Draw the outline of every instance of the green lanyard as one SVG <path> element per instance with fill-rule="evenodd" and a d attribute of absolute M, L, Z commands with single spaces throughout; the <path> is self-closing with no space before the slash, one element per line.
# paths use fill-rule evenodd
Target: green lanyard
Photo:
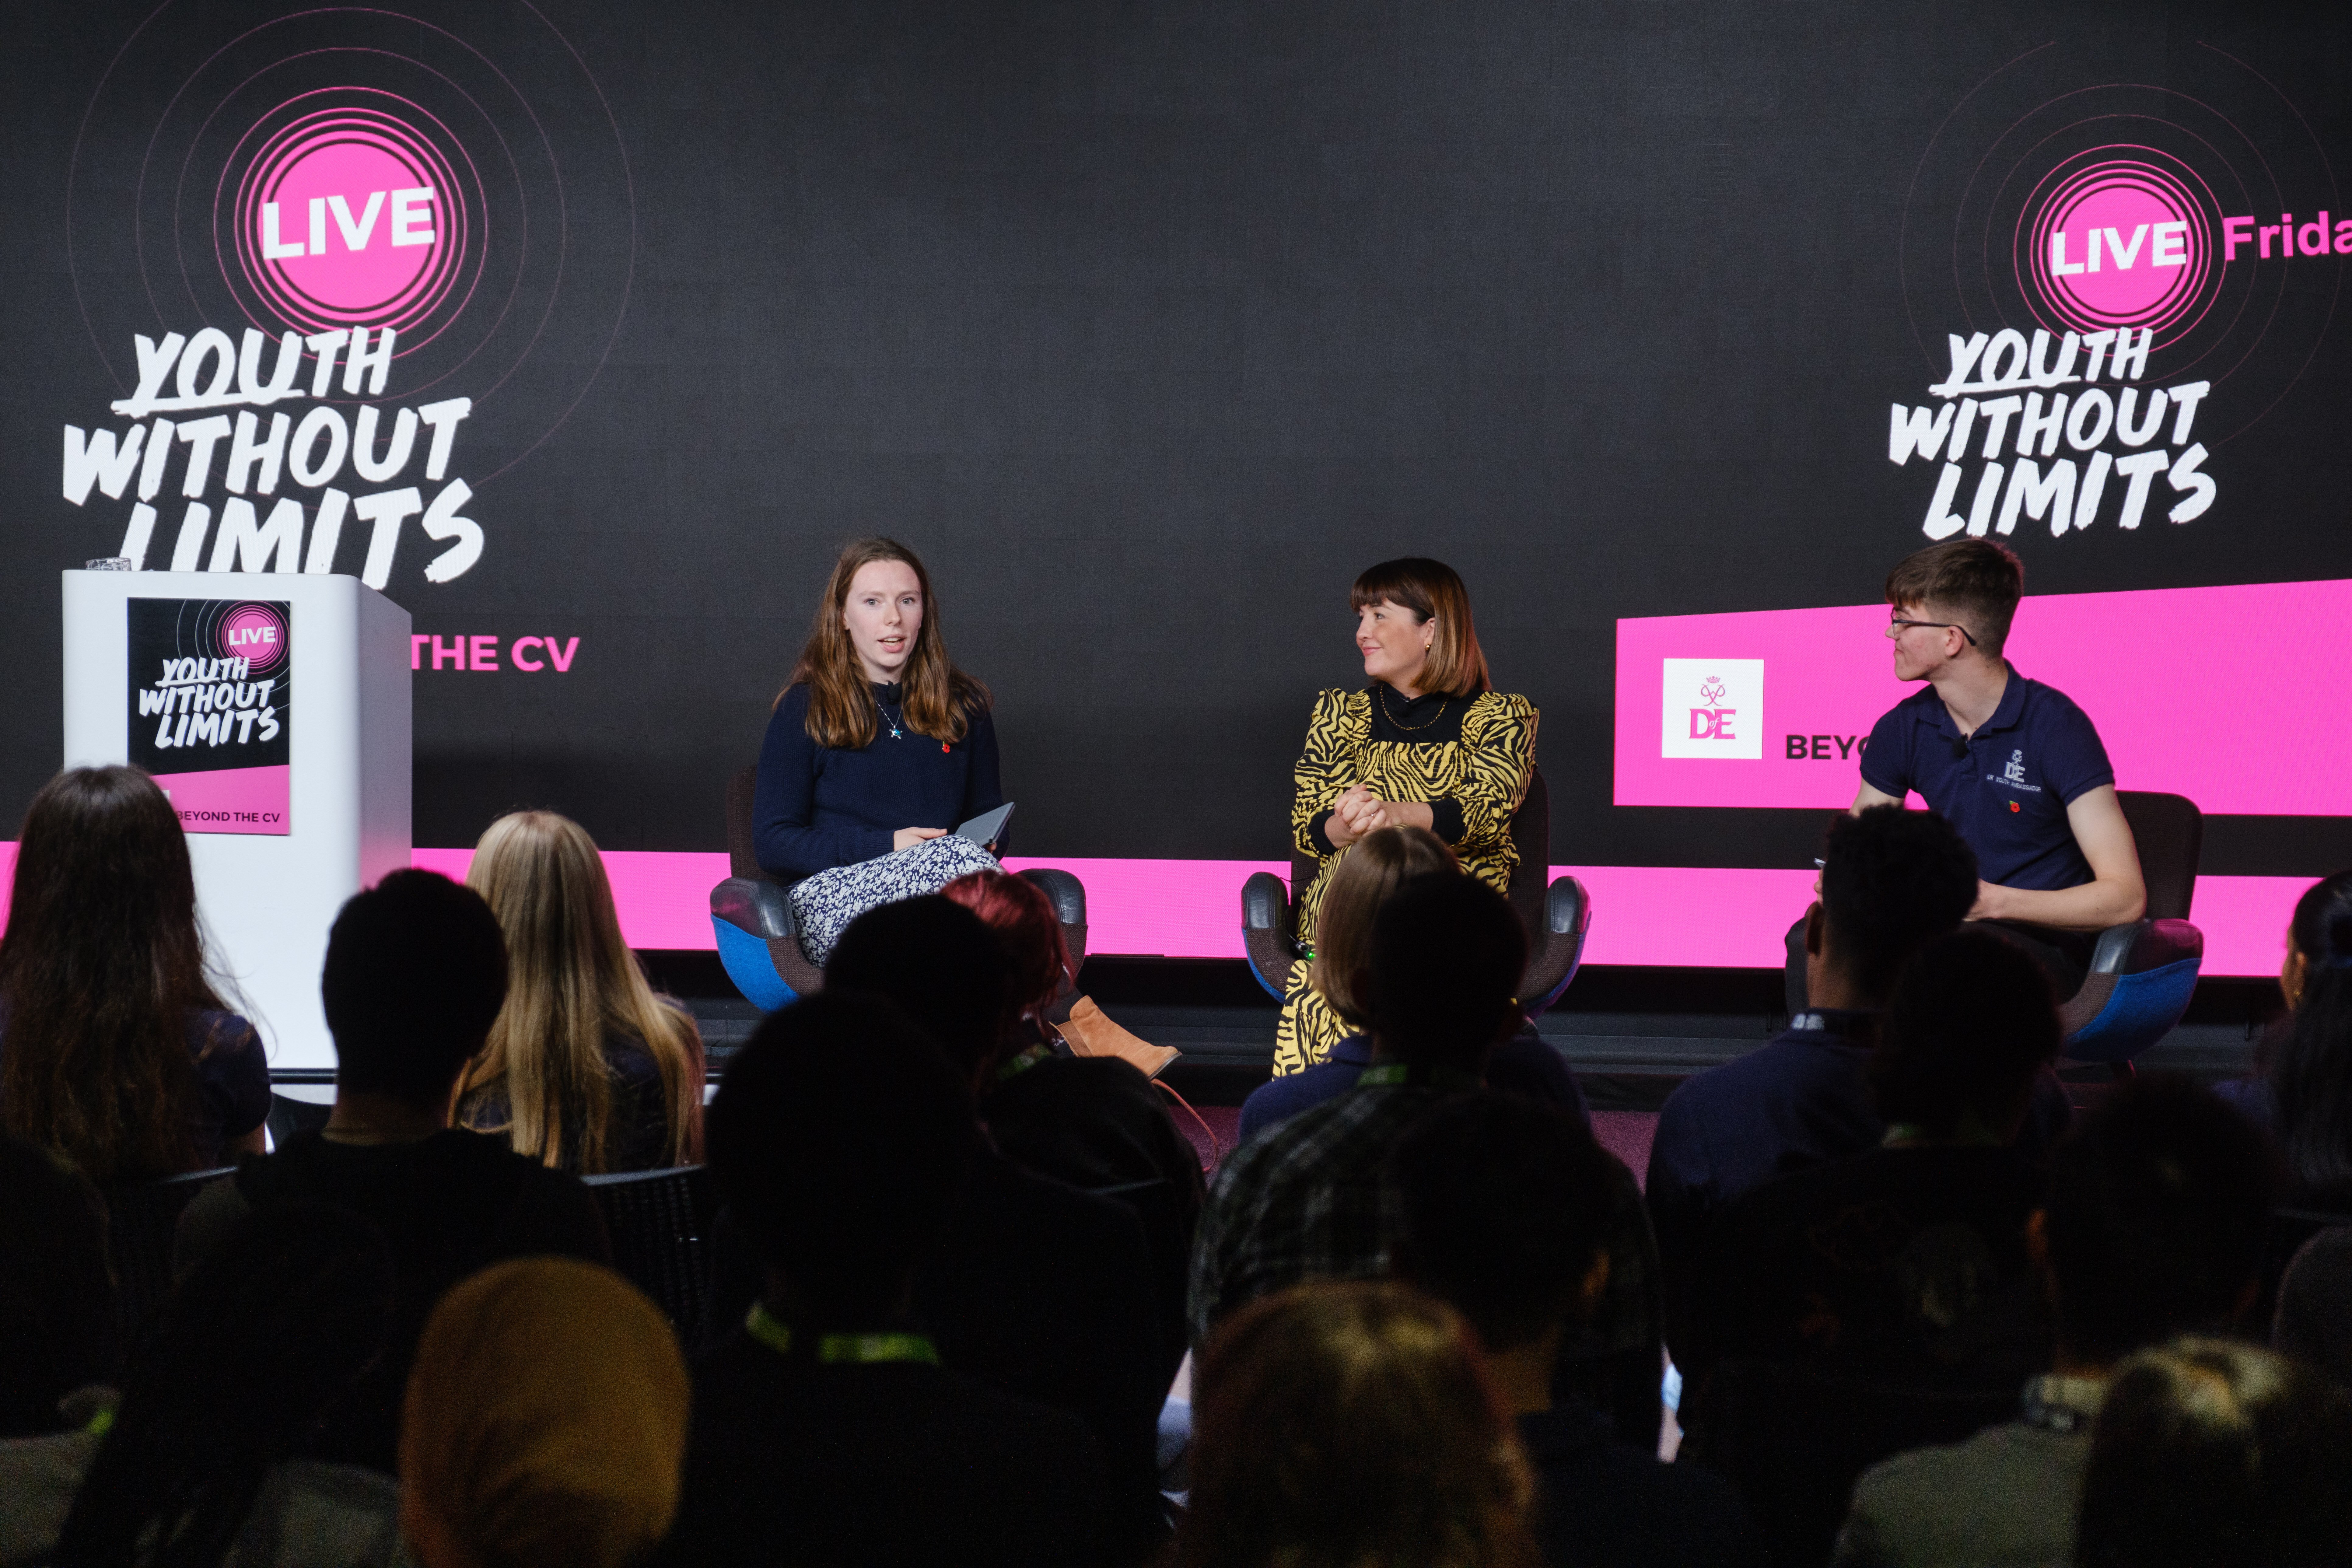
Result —
<path fill-rule="evenodd" d="M 821 1363 L 867 1364 L 888 1363 L 913 1363 L 939 1365 L 939 1355 L 928 1336 L 905 1332 L 835 1333 L 820 1337 L 815 1358 Z M 763 1303 L 753 1303 L 744 1324 L 751 1336 L 780 1355 L 790 1356 L 793 1341 L 792 1330 L 767 1311 Z"/>
<path fill-rule="evenodd" d="M 1001 1065 L 996 1070 L 995 1077 L 999 1082 L 1008 1080 L 1053 1057 L 1053 1052 L 1050 1047 L 1041 1042 L 1027 1048 Z"/>
<path fill-rule="evenodd" d="M 1451 1067 L 1426 1067 L 1402 1062 L 1376 1064 L 1364 1069 L 1356 1080 L 1357 1088 L 1420 1086 L 1437 1088 L 1453 1091 L 1473 1090 L 1480 1087 L 1479 1079 L 1463 1069 Z"/>

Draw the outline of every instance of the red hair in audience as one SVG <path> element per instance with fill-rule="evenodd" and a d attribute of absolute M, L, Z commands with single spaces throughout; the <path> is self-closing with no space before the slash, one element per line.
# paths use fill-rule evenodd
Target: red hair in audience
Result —
<path fill-rule="evenodd" d="M 1012 959 L 1013 1004 L 1024 1016 L 1041 1014 L 1055 999 L 1069 976 L 1068 954 L 1058 917 L 1045 892 L 1027 879 L 1000 871 L 983 870 L 961 876 L 941 889 L 942 896 L 973 911 L 983 922 L 999 932 Z"/>

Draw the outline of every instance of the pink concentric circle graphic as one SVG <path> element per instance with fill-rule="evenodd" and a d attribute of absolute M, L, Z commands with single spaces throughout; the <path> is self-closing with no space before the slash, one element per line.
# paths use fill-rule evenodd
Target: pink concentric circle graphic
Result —
<path fill-rule="evenodd" d="M 2219 206 L 2192 171 L 2151 147 L 2099 149 L 2087 163 L 2078 156 L 2051 171 L 2022 205 L 2018 225 L 2019 263 L 2040 316 L 2046 310 L 2054 326 L 2088 332 L 2122 328 L 2165 331 L 2210 305 L 2211 243 Z"/>
<path fill-rule="evenodd" d="M 286 620 L 273 605 L 247 602 L 235 605 L 223 615 L 213 630 L 218 657 L 248 659 L 252 673 L 263 674 L 283 663 L 288 650 Z"/>
<path fill-rule="evenodd" d="M 384 92 L 346 89 L 308 94 L 259 118 L 236 150 L 247 154 L 228 203 L 232 260 L 250 295 L 284 323 L 311 333 L 359 327 L 407 334 L 412 353 L 419 329 L 432 324 L 455 290 L 470 290 L 488 260 L 479 219 L 487 203 L 478 172 L 459 142 L 419 107 Z"/>

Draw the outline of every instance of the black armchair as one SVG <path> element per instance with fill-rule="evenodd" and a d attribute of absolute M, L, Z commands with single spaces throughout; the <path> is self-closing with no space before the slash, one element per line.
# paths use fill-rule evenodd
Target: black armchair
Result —
<path fill-rule="evenodd" d="M 1540 770 L 1536 768 L 1510 826 L 1517 858 L 1507 895 L 1529 933 L 1529 961 L 1519 990 L 1523 1008 L 1531 1018 L 1555 1001 L 1575 976 L 1591 921 L 1590 896 L 1580 879 L 1570 876 L 1546 882 L 1549 873 L 1549 795 Z M 1289 887 L 1269 872 L 1254 873 L 1241 890 L 1244 946 L 1254 974 L 1267 992 L 1281 997 L 1293 963 L 1303 955 L 1296 936 L 1297 906 L 1317 872 L 1318 863 L 1312 856 L 1292 855 Z"/>
<path fill-rule="evenodd" d="M 718 951 L 729 975 L 746 998 L 767 1013 L 822 989 L 822 969 L 809 962 L 800 948 L 786 886 L 760 867 L 754 850 L 752 807 L 757 765 L 745 765 L 730 779 L 725 808 L 731 875 L 711 890 L 709 904 Z M 1069 871 L 1034 868 L 1020 874 L 1045 890 L 1055 906 L 1071 961 L 1061 1000 L 1066 1003 L 1086 957 L 1087 920 L 1084 885 Z"/>

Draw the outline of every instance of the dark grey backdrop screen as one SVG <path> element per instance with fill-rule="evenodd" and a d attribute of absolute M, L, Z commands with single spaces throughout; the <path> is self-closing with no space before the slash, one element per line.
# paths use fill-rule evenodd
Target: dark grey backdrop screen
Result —
<path fill-rule="evenodd" d="M 184 493 L 196 443 L 179 432 L 152 498 L 151 567 L 174 552 L 193 498 L 243 562 L 275 562 L 274 500 L 345 509 L 334 570 L 362 571 L 398 490 L 383 587 L 416 621 L 417 843 L 462 846 L 512 805 L 558 807 L 618 850 L 719 847 L 724 777 L 751 756 L 838 544 L 866 531 L 904 539 L 929 562 L 953 656 L 992 686 L 1024 854 L 1265 858 L 1282 854 L 1290 766 L 1316 688 L 1359 681 L 1346 591 L 1361 566 L 1399 552 L 1440 555 L 1465 576 L 1497 683 L 1536 701 L 1562 862 L 1802 865 L 1820 814 L 1612 807 L 1610 730 L 1616 617 L 1864 602 L 1921 536 L 1922 470 L 1887 461 L 1887 411 L 1946 371 L 1945 337 L 2001 267 L 1959 254 L 1978 163 L 2018 128 L 2136 116 L 2213 142 L 2254 213 L 2352 204 L 2336 180 L 2352 163 L 2352 22 L 2342 5 L 1688 4 L 1112 3 L 394 0 L 363 11 L 251 0 L 19 0 L 5 59 L 0 461 L 16 665 L 0 695 L 0 814 L 12 822 L 58 758 L 57 570 L 121 548 L 146 476 L 121 449 L 143 382 L 137 341 L 263 327 L 257 384 L 275 371 L 278 330 L 395 326 L 399 353 L 278 411 L 373 407 L 373 472 L 414 411 L 413 452 L 389 479 L 317 479 L 338 437 L 321 423 L 268 495 L 268 453 L 215 439 L 207 489 Z M 2205 437 L 2221 499 L 2194 524 L 2017 532 L 2033 589 L 2053 592 L 2352 576 L 2352 370 L 2333 324 L 2347 257 L 2326 254 L 2251 284 Z M 2219 821 L 2209 871 L 2324 872 L 2352 843 L 2319 818 Z M 331 143 L 383 176 L 321 207 L 300 162 Z M 2161 676 L 2165 627 L 2116 626 L 2115 653 Z M 2312 626 L 2314 679 L 2324 692 L 2338 628 Z M 215 349 L 193 373 L 198 402 L 233 358 Z"/>

